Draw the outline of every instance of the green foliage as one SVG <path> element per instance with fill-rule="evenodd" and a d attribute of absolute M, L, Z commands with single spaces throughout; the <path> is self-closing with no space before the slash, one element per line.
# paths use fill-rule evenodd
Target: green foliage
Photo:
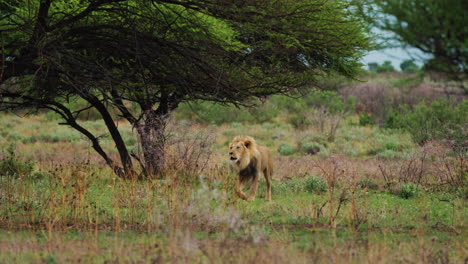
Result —
<path fill-rule="evenodd" d="M 311 176 L 313 177 L 296 178 L 285 181 L 280 181 L 274 184 L 273 187 L 274 192 L 281 193 L 285 192 L 288 193 L 293 193 L 297 194 L 306 192 L 319 194 L 327 191 L 328 186 L 326 182 L 322 178 L 315 176 Z"/>
<path fill-rule="evenodd" d="M 382 65 L 380 65 L 376 62 L 374 62 L 368 63 L 368 67 L 369 71 L 374 72 L 380 73 L 391 72 L 396 71 L 391 63 L 391 61 L 384 61 Z"/>
<path fill-rule="evenodd" d="M 322 178 L 314 176 L 310 177 L 305 179 L 305 188 L 308 192 L 317 193 L 322 193 L 327 191 L 327 184 Z"/>
<path fill-rule="evenodd" d="M 377 184 L 374 179 L 370 178 L 362 178 L 359 182 L 358 186 L 364 189 L 373 190 L 377 190 L 379 186 Z"/>
<path fill-rule="evenodd" d="M 398 88 L 409 89 L 407 88 L 412 88 L 416 87 L 421 84 L 423 80 L 422 75 L 420 76 L 406 78 L 396 79 L 396 80 L 392 82 L 392 85 Z"/>
<path fill-rule="evenodd" d="M 176 113 L 176 117 L 180 119 L 186 119 L 193 120 L 200 123 L 209 124 L 220 124 L 232 122 L 248 122 L 253 120 L 253 118 L 249 112 L 244 107 L 238 108 L 214 103 L 199 101 L 189 104 L 184 104 L 180 106 Z"/>
<path fill-rule="evenodd" d="M 330 91 L 314 90 L 304 98 L 304 102 L 307 107 L 323 108 L 326 111 L 332 114 L 337 114 L 343 111 L 349 111 L 353 109 L 355 104 L 355 97 L 348 97 L 346 101 L 334 91 Z"/>
<path fill-rule="evenodd" d="M 305 106 L 304 99 L 304 97 L 296 98 L 288 97 L 290 96 L 274 95 L 276 96 L 272 96 L 269 100 L 273 105 L 281 109 L 283 109 L 288 111 L 292 113 L 304 110 Z"/>
<path fill-rule="evenodd" d="M 279 153 L 284 156 L 289 156 L 294 154 L 295 152 L 295 151 L 294 147 L 287 143 L 281 143 L 278 148 L 277 150 L 278 152 Z"/>
<path fill-rule="evenodd" d="M 305 92 L 310 87 L 322 86 L 324 76 L 356 77 L 361 71 L 361 56 L 372 46 L 365 24 L 359 20 L 347 1 L 286 0 L 276 1 L 254 0 L 245 5 L 232 1 L 100 1 L 59 0 L 55 1 L 17 1 L 3 5 L 0 26 L 4 59 L 0 83 L 0 103 L 6 103 L 7 108 L 24 109 L 52 109 L 66 119 L 65 123 L 87 135 L 96 151 L 106 159 L 115 172 L 123 177 L 137 172 L 114 124 L 119 114 L 135 127 L 146 127 L 135 131 L 145 138 L 141 133 L 162 134 L 167 127 L 158 123 L 167 118 L 178 106 L 194 101 L 194 108 L 203 108 L 202 114 L 185 114 L 201 122 L 219 124 L 230 122 L 270 122 L 280 112 L 269 106 L 256 109 L 226 109 L 225 104 L 241 105 L 276 94 L 289 94 L 293 91 Z M 76 119 L 96 120 L 103 118 L 119 152 L 120 162 L 109 161 L 113 155 L 106 155 L 99 142 L 100 134 L 89 134 L 77 125 Z M 158 154 L 145 155 L 143 167 L 156 172 L 159 163 Z M 143 153 L 159 153 L 158 147 L 146 140 L 140 142 Z M 214 102 L 218 104 L 196 106 L 198 100 Z M 42 51 L 53 51 L 44 56 Z M 47 140 L 56 141 L 55 137 Z"/>
<path fill-rule="evenodd" d="M 417 196 L 421 190 L 421 188 L 419 185 L 408 183 L 409 184 L 404 184 L 402 185 L 400 195 L 402 198 L 409 199 Z"/>
<path fill-rule="evenodd" d="M 395 70 L 392 64 L 391 65 L 391 61 L 384 61 L 383 64 L 378 66 L 376 70 L 377 73 L 382 73 L 391 72 L 395 71 Z"/>
<path fill-rule="evenodd" d="M 404 158 L 408 153 L 412 145 L 411 142 L 407 142 L 402 140 L 397 134 L 392 134 L 391 131 L 380 130 L 379 132 L 373 133 L 373 139 L 367 139 L 372 141 L 370 143 L 371 147 L 367 151 L 367 155 L 375 156 L 379 158 L 387 159 L 400 158 Z"/>
<path fill-rule="evenodd" d="M 426 54 L 430 54 L 434 57 L 426 67 L 433 70 L 445 73 L 456 73 L 451 77 L 458 78 L 459 74 L 467 71 L 467 60 L 468 56 L 467 41 L 468 29 L 466 26 L 466 15 L 468 8 L 466 1 L 452 0 L 440 0 L 436 1 L 428 0 L 408 0 L 404 1 L 396 0 L 371 0 L 368 8 L 364 8 L 362 14 L 372 22 L 378 29 L 392 33 L 392 44 L 396 42 L 405 47 L 409 46 L 417 48 Z"/>
<path fill-rule="evenodd" d="M 467 132 L 466 131 L 466 125 L 468 121 L 468 100 L 464 100 L 458 104 L 453 104 L 446 100 L 439 100 L 428 104 L 424 102 L 417 105 L 412 109 L 402 105 L 400 112 L 392 113 L 387 120 L 386 127 L 393 128 L 400 128 L 404 129 L 410 133 L 416 143 L 423 144 L 429 140 L 436 139 L 449 140 L 453 141 L 453 145 L 455 149 L 466 145 Z"/>
<path fill-rule="evenodd" d="M 252 107 L 247 109 L 249 112 L 252 118 L 252 120 L 258 123 L 272 122 L 275 117 L 280 113 L 280 109 L 279 109 L 270 103 L 268 102 L 255 107 Z"/>
<path fill-rule="evenodd" d="M 224 105 L 203 101 L 197 101 L 190 104 L 182 104 L 178 109 L 175 114 L 178 119 L 187 119 L 206 124 L 214 124 L 219 125 L 225 123 L 248 123 L 253 122 L 258 123 L 271 122 L 279 114 L 280 110 L 269 103 L 262 104 L 252 107 L 242 107 L 236 108 L 232 106 Z"/>
<path fill-rule="evenodd" d="M 416 64 L 415 64 L 413 60 L 404 60 L 400 65 L 400 69 L 401 67 L 402 72 L 409 73 L 415 73 L 419 71 L 419 66 Z"/>
<path fill-rule="evenodd" d="M 294 129 L 298 129 L 300 130 L 308 128 L 311 124 L 311 122 L 304 113 L 298 113 L 294 114 L 295 113 L 288 115 L 288 123 L 291 124 Z"/>
<path fill-rule="evenodd" d="M 317 142 L 305 142 L 301 147 L 302 152 L 307 154 L 314 155 L 320 152 L 321 152 L 325 151 L 326 147 L 322 144 Z"/>
<path fill-rule="evenodd" d="M 370 62 L 372 63 L 368 63 L 368 67 L 369 71 L 376 72 L 378 67 L 379 67 L 379 64 L 376 62 Z"/>
<path fill-rule="evenodd" d="M 10 146 L 7 150 L 7 153 L 4 153 L 4 158 L 0 162 L 0 177 L 25 177 L 30 176 L 34 169 L 34 163 L 31 161 L 22 161 L 15 156 L 15 150 L 14 146 Z"/>
<path fill-rule="evenodd" d="M 375 121 L 373 115 L 369 114 L 368 112 L 364 111 L 359 116 L 359 124 L 360 126 L 364 126 L 375 125 Z"/>

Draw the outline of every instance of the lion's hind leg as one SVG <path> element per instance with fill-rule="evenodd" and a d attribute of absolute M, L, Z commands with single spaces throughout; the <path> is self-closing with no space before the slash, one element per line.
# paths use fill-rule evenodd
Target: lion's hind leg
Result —
<path fill-rule="evenodd" d="M 267 188 L 266 199 L 267 201 L 271 201 L 271 185 L 272 181 L 271 170 L 267 168 L 263 171 L 266 180 Z"/>

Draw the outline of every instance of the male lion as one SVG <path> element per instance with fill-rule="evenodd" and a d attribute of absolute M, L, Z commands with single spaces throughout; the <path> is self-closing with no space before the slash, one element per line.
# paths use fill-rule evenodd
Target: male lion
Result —
<path fill-rule="evenodd" d="M 229 146 L 229 151 L 230 159 L 235 169 L 239 176 L 236 186 L 236 192 L 240 198 L 249 201 L 253 201 L 258 188 L 258 184 L 261 172 L 264 174 L 267 184 L 267 189 L 266 200 L 271 202 L 271 186 L 273 163 L 271 154 L 267 147 L 257 145 L 254 139 L 249 136 L 236 136 Z M 250 193 L 248 199 L 242 191 L 244 184 L 248 182 L 252 182 Z"/>

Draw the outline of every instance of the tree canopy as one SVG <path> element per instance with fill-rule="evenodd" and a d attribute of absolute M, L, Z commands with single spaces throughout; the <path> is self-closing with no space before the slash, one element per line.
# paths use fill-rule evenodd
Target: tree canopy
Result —
<path fill-rule="evenodd" d="M 2 109 L 48 109 L 56 112 L 65 120 L 64 124 L 73 127 L 90 139 L 94 148 L 120 177 L 135 173 L 131 157 L 108 109 L 114 108 L 137 130 L 144 156 L 132 155 L 140 164 L 146 174 L 157 172 L 164 160 L 164 129 L 168 116 L 180 103 L 199 99 L 224 103 L 247 104 L 249 99 L 280 93 L 288 93 L 313 87 L 317 76 L 331 72 L 353 77 L 360 69 L 359 59 L 370 45 L 364 26 L 357 18 L 348 1 L 296 0 L 267 1 L 263 0 L 244 1 L 214 0 L 195 1 L 185 0 L 132 1 L 120 0 L 46 0 L 36 1 L 17 0 L 0 4 L 0 25 L 2 61 L 0 76 L 0 101 Z M 111 159 L 102 148 L 97 137 L 78 122 L 77 117 L 88 108 L 95 108 L 100 113 L 119 152 L 120 164 Z M 89 107 L 71 110 L 65 103 L 80 97 L 89 103 Z"/>
<path fill-rule="evenodd" d="M 370 0 L 363 10 L 364 16 L 372 22 L 374 26 L 382 30 L 391 32 L 395 34 L 388 38 L 397 41 L 401 44 L 419 49 L 421 51 L 432 56 L 425 66 L 427 70 L 435 71 L 444 73 L 456 79 L 461 77 L 465 79 L 468 69 L 467 61 L 468 55 L 468 30 L 466 16 L 468 12 L 468 2 L 459 0 L 408 0 L 404 1 L 398 0 Z"/>

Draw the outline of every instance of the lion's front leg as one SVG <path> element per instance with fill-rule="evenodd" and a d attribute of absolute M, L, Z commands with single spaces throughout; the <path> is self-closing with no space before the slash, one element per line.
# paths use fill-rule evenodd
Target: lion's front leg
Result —
<path fill-rule="evenodd" d="M 242 188 L 243 190 L 243 185 L 244 185 L 240 178 L 239 178 L 237 182 L 236 183 L 236 189 L 235 189 L 237 194 L 241 199 L 246 200 L 247 198 L 245 194 L 243 193 Z"/>
<path fill-rule="evenodd" d="M 250 193 L 248 199 L 247 197 L 247 201 L 251 202 L 252 201 L 255 199 L 255 196 L 258 189 L 258 187 L 260 175 L 261 174 L 257 173 L 254 178 L 252 183 Z"/>

